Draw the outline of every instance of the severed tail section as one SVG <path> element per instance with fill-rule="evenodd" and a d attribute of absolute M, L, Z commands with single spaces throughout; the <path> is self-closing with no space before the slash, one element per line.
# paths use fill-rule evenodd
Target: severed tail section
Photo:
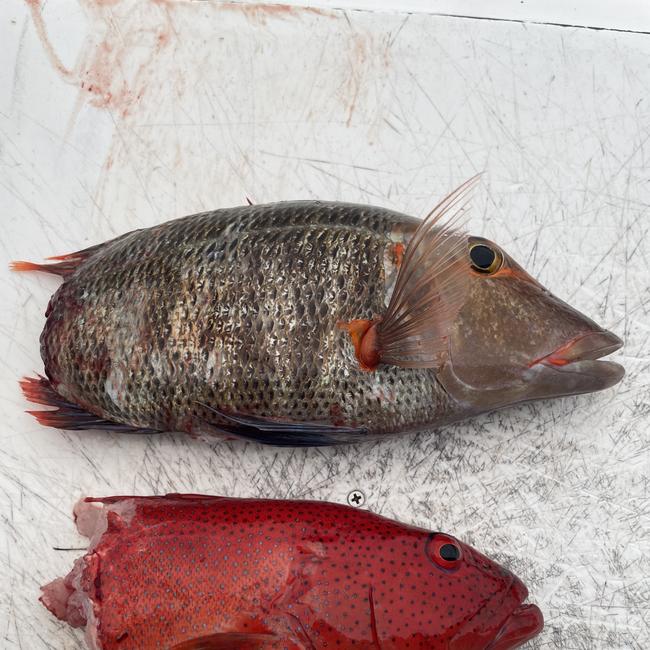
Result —
<path fill-rule="evenodd" d="M 39 375 L 37 378 L 23 378 L 19 383 L 22 391 L 26 399 L 34 403 L 54 407 L 53 410 L 31 410 L 27 412 L 35 417 L 40 424 L 60 429 L 72 430 L 99 429 L 128 433 L 160 433 L 156 430 L 138 427 L 105 419 L 92 413 L 73 403 L 69 402 L 56 391 L 48 379 Z"/>

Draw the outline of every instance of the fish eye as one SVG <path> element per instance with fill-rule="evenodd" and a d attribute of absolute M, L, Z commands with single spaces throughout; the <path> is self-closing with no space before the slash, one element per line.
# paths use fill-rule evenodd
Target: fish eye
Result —
<path fill-rule="evenodd" d="M 441 558 L 446 561 L 452 562 L 458 560 L 460 557 L 460 549 L 456 546 L 450 543 L 445 543 L 439 550 Z"/>
<path fill-rule="evenodd" d="M 459 567 L 462 556 L 462 552 L 458 542 L 452 538 L 442 533 L 435 533 L 430 536 L 427 542 L 427 555 L 436 565 L 445 570 L 453 570 Z"/>
<path fill-rule="evenodd" d="M 490 274 L 495 273 L 501 266 L 503 258 L 499 251 L 484 243 L 479 243 L 471 245 L 469 252 L 472 268 L 479 273 Z"/>

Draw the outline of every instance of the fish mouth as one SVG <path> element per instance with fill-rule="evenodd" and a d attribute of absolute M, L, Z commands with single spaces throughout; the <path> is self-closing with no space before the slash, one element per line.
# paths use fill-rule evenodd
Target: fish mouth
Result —
<path fill-rule="evenodd" d="M 493 641 L 486 646 L 486 650 L 510 650 L 519 646 L 530 640 L 540 633 L 544 625 L 544 620 L 542 612 L 537 605 L 521 602 L 512 612 L 503 624 Z"/>
<path fill-rule="evenodd" d="M 623 341 L 613 333 L 604 330 L 580 334 L 550 353 L 532 362 L 529 367 L 544 366 L 566 376 L 571 375 L 575 386 L 573 393 L 599 390 L 611 387 L 617 383 L 623 378 L 625 371 L 620 364 L 610 361 L 603 361 L 602 358 L 616 351 L 622 347 Z"/>

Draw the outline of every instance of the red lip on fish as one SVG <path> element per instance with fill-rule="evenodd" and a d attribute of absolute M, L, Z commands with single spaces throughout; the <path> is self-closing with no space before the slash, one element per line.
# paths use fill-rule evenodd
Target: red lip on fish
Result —
<path fill-rule="evenodd" d="M 496 639 L 487 646 L 486 650 L 507 650 L 518 646 L 534 638 L 543 628 L 544 622 L 541 610 L 535 604 L 523 604 L 516 608 L 506 621 L 498 634 Z"/>
<path fill-rule="evenodd" d="M 544 363 L 559 367 L 585 360 L 597 360 L 614 352 L 622 347 L 623 343 L 621 339 L 612 333 L 607 331 L 582 333 L 552 352 L 531 362 L 530 367 L 540 363 Z"/>

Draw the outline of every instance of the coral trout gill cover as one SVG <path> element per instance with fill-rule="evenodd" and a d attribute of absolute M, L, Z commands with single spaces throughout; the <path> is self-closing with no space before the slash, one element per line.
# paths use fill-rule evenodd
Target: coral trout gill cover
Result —
<path fill-rule="evenodd" d="M 74 509 L 78 529 L 92 540 L 86 554 L 77 561 L 69 574 L 44 586 L 41 600 L 52 613 L 75 627 L 85 627 L 87 643 L 92 650 L 126 650 L 164 648 L 174 650 L 258 649 L 313 650 L 336 648 L 367 650 L 509 650 L 534 637 L 543 628 L 543 617 L 537 606 L 525 603 L 528 591 L 516 576 L 452 536 L 408 526 L 359 509 L 323 502 L 239 499 L 191 495 L 168 495 L 164 497 L 118 497 L 82 499 Z"/>
<path fill-rule="evenodd" d="M 21 386 L 29 400 L 56 408 L 33 412 L 43 424 L 68 429 L 101 428 L 123 431 L 183 431 L 197 435 L 213 434 L 281 445 L 314 445 L 356 441 L 368 436 L 427 429 L 521 401 L 594 391 L 614 385 L 624 375 L 621 365 L 598 359 L 620 347 L 622 341 L 548 292 L 497 245 L 459 230 L 472 179 L 445 198 L 424 221 L 378 207 L 310 201 L 245 206 L 203 213 L 134 232 L 44 265 L 17 262 L 14 269 L 50 271 L 65 279 L 48 306 L 41 344 L 46 377 L 24 379 Z"/>

